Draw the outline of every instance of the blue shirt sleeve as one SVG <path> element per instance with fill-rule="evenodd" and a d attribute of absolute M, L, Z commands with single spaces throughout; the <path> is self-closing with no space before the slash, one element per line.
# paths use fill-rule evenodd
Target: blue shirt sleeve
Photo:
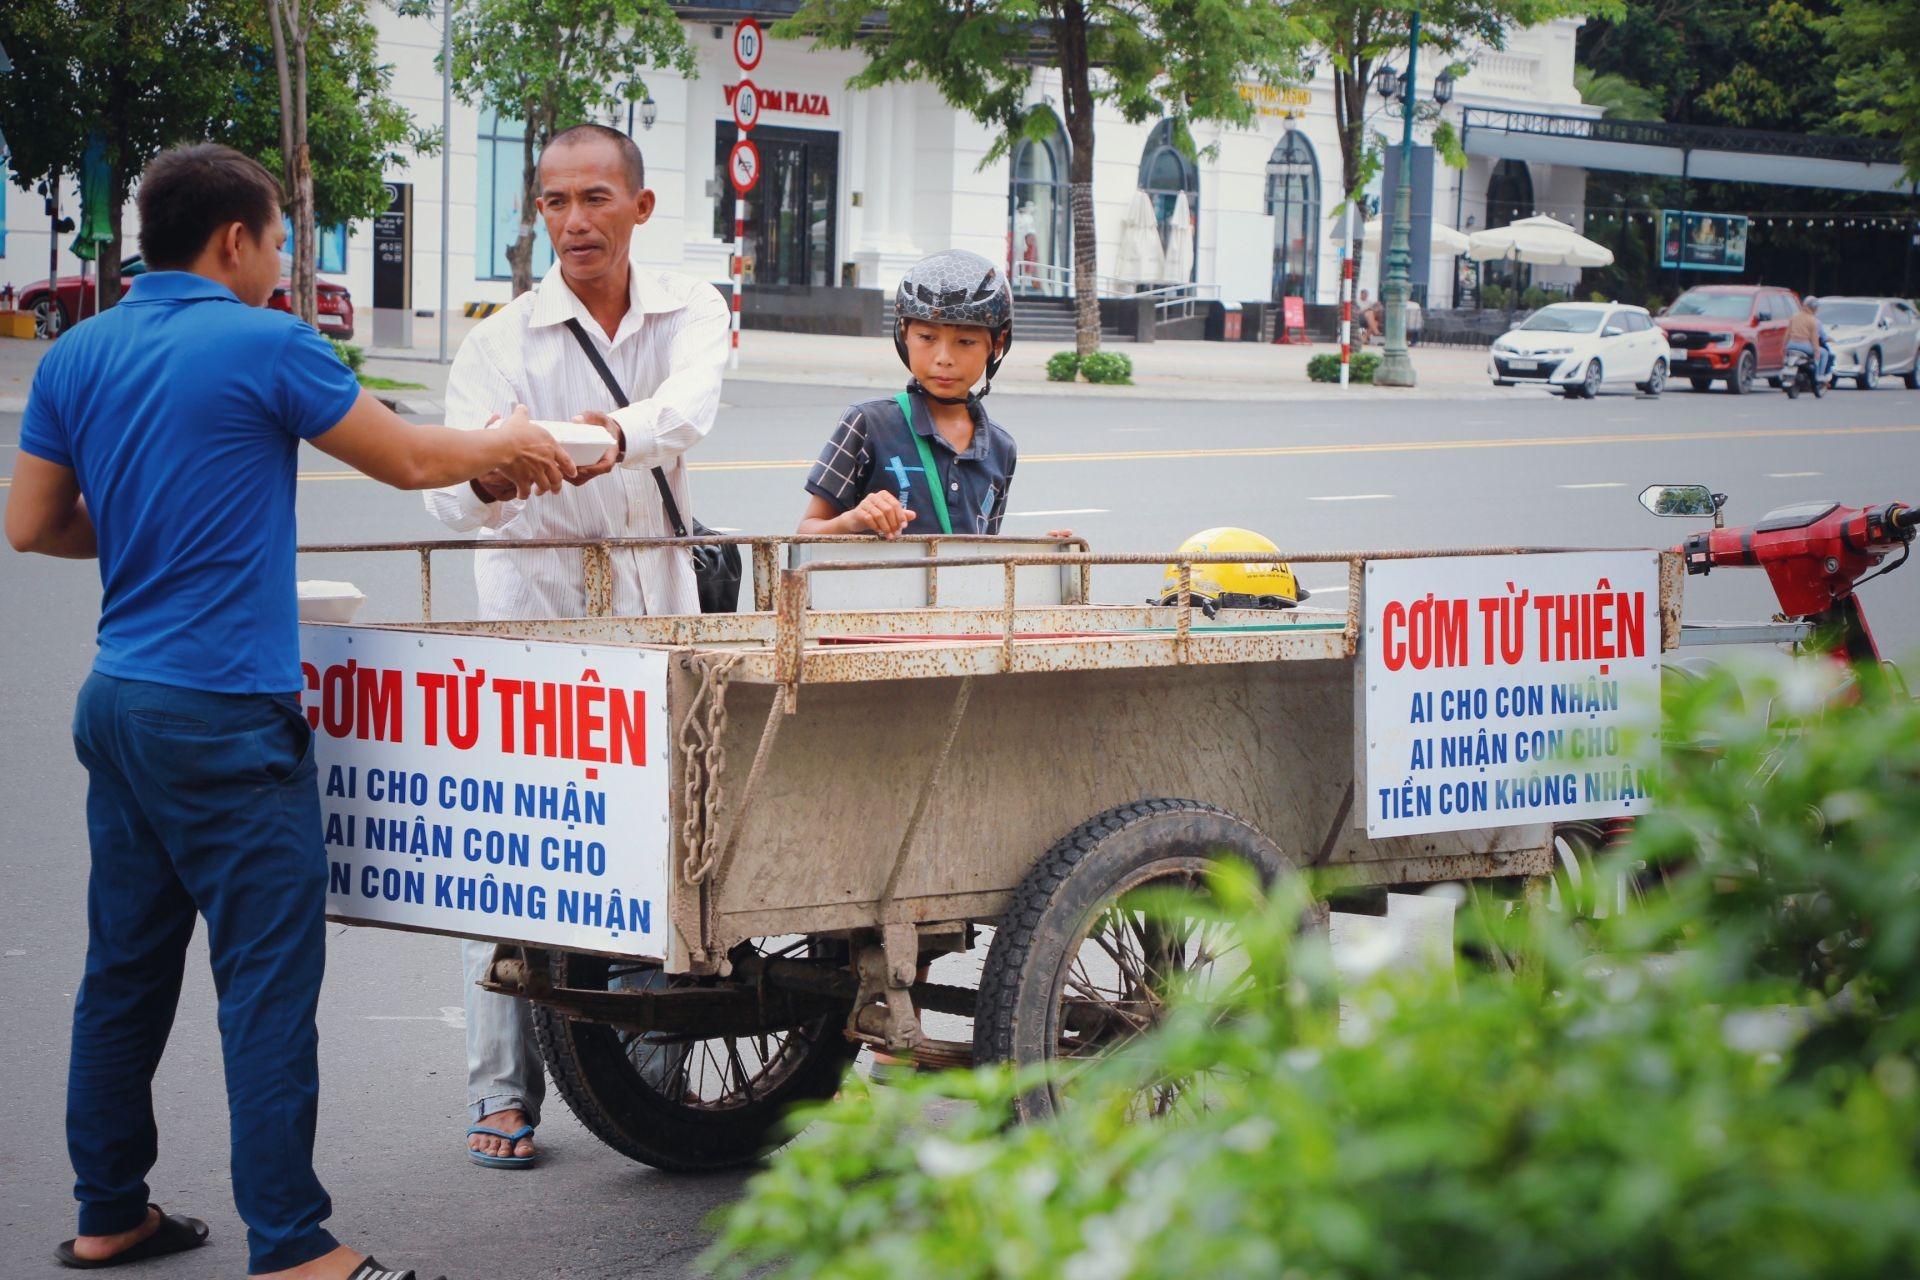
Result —
<path fill-rule="evenodd" d="M 299 323 L 292 325 L 276 369 L 272 392 L 283 426 L 302 440 L 310 440 L 343 421 L 361 391 L 355 374 L 338 358 L 329 342 L 310 326 Z"/>
<path fill-rule="evenodd" d="M 60 362 L 50 350 L 35 371 L 20 430 L 20 450 L 49 462 L 71 469 L 73 464 L 70 439 L 60 417 L 57 391 Z"/>

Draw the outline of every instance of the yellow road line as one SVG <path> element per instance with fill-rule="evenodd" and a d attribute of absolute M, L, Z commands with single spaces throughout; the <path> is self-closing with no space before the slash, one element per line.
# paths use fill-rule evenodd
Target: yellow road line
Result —
<path fill-rule="evenodd" d="M 1875 436 L 1920 433 L 1920 424 L 1899 425 L 1677 432 L 1619 433 L 1527 438 L 1489 438 L 1446 440 L 1230 447 L 1226 448 L 1067 452 L 1022 454 L 1021 464 L 1206 460 L 1440 452 L 1475 450 L 1755 440 L 1785 440 Z M 704 472 L 793 471 L 811 468 L 812 459 L 790 460 L 740 460 L 691 463 L 690 471 Z M 366 480 L 361 473 L 347 470 L 300 471 L 302 481 Z M 11 482 L 0 477 L 0 488 Z"/>

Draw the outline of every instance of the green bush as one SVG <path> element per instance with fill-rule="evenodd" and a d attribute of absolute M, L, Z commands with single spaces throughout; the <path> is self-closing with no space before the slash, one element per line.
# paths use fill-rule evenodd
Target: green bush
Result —
<path fill-rule="evenodd" d="M 1489 284 L 1484 286 L 1481 292 L 1481 301 L 1483 309 L 1492 310 L 1506 310 L 1508 301 L 1508 288 L 1497 284 Z"/>
<path fill-rule="evenodd" d="M 1309 380 L 1336 384 L 1339 380 L 1340 358 L 1337 353 L 1321 353 L 1310 358 L 1307 367 Z M 1352 352 L 1349 368 L 1349 382 L 1370 384 L 1382 358 L 1376 353 L 1364 351 Z"/>
<path fill-rule="evenodd" d="M 349 369 L 358 374 L 364 365 L 365 354 L 363 349 L 349 344 L 338 339 L 328 339 L 336 355 Z"/>
<path fill-rule="evenodd" d="M 1046 375 L 1049 381 L 1070 382 L 1077 378 L 1081 365 L 1081 358 L 1076 352 L 1062 351 L 1050 356 L 1046 362 Z"/>
<path fill-rule="evenodd" d="M 1544 289 L 1537 285 L 1528 287 L 1521 296 L 1521 307 L 1529 311 L 1536 310 L 1547 305 L 1555 299 Z"/>
<path fill-rule="evenodd" d="M 1118 352 L 1096 351 L 1083 358 L 1080 363 L 1080 369 L 1088 381 L 1095 383 L 1122 385 L 1130 384 L 1132 380 L 1132 364 L 1129 356 Z"/>
<path fill-rule="evenodd" d="M 1463 910 L 1462 931 L 1531 960 L 1516 967 L 1385 975 L 1336 991 L 1324 939 L 1298 934 L 1300 889 L 1284 884 L 1264 904 L 1243 877 L 1218 876 L 1214 895 L 1237 926 L 1245 972 L 1216 1002 L 1178 1001 L 1158 1030 L 1078 1077 L 1072 1103 L 1050 1124 L 1010 1125 L 1013 1097 L 1032 1082 L 992 1069 L 870 1091 L 855 1078 L 724 1214 L 707 1265 L 729 1276 L 854 1280 L 899 1275 L 994 1280 L 1253 1280 L 1272 1276 L 1524 1280 L 1540 1277 L 1911 1276 L 1920 1253 L 1920 894 L 1920 706 L 1871 687 L 1861 705 L 1826 709 L 1827 669 L 1807 664 L 1759 686 L 1708 681 L 1676 701 L 1667 728 L 1673 742 L 1712 740 L 1712 753 L 1669 750 L 1661 813 L 1643 823 L 1625 857 L 1665 869 L 1672 892 L 1650 890 L 1646 909 L 1575 931 L 1547 912 Z M 1150 1122 L 1132 1113 L 1148 1088 L 1174 1083 L 1187 1103 Z"/>

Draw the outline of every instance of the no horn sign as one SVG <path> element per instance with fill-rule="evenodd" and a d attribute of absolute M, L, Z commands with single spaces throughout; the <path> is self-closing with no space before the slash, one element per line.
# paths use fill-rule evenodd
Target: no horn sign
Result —
<path fill-rule="evenodd" d="M 733 146 L 728 158 L 728 171 L 729 179 L 737 194 L 744 197 L 756 186 L 760 171 L 760 158 L 756 145 L 749 139 L 742 139 Z"/>

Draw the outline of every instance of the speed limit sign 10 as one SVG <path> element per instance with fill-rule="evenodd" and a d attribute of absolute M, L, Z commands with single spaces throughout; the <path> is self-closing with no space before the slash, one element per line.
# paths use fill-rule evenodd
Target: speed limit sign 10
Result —
<path fill-rule="evenodd" d="M 728 158 L 728 173 L 729 179 L 737 194 L 744 198 L 757 184 L 760 168 L 760 158 L 756 145 L 749 139 L 742 139 L 733 146 Z"/>
<path fill-rule="evenodd" d="M 749 17 L 741 20 L 735 27 L 733 44 L 735 60 L 742 70 L 751 71 L 758 66 L 764 51 L 764 34 L 758 23 Z"/>
<path fill-rule="evenodd" d="M 733 117 L 739 130 L 744 133 L 751 130 L 757 122 L 760 110 L 756 87 L 750 79 L 742 78 L 735 87 L 732 102 Z"/>

